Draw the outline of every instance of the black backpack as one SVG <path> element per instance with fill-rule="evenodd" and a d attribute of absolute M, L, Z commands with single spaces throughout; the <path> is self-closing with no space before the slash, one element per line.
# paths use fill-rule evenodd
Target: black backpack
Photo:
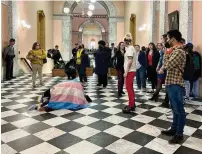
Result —
<path fill-rule="evenodd" d="M 193 55 L 189 54 L 186 54 L 186 63 L 184 68 L 183 79 L 188 81 L 192 81 L 194 76 L 195 69 L 193 59 Z"/>

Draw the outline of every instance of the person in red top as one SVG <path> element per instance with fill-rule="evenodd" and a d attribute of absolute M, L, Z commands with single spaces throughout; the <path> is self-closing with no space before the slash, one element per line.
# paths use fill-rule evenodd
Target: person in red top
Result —
<path fill-rule="evenodd" d="M 150 43 L 149 46 L 149 48 L 146 54 L 147 60 L 146 59 L 147 65 L 147 75 L 148 79 L 152 84 L 152 91 L 148 91 L 149 93 L 153 93 L 155 88 L 156 88 L 157 82 L 157 76 L 156 67 L 157 67 L 160 56 L 160 55 L 154 43 Z"/>

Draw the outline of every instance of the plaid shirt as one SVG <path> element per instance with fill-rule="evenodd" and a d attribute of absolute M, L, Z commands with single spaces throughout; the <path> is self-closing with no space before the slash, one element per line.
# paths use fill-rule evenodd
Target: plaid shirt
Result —
<path fill-rule="evenodd" d="M 184 87 L 184 84 L 183 73 L 186 61 L 186 54 L 182 47 L 175 47 L 170 55 L 167 54 L 165 58 L 166 59 L 168 59 L 165 62 L 164 67 L 167 71 L 167 74 L 165 83 L 166 85 L 175 84 L 179 85 L 183 87 Z"/>

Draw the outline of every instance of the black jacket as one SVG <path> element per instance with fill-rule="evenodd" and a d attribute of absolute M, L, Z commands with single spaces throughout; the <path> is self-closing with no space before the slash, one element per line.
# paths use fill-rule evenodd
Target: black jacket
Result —
<path fill-rule="evenodd" d="M 202 70 L 201 67 L 201 57 L 199 53 L 197 52 L 193 52 L 193 61 L 195 68 L 193 80 L 194 81 L 198 80 L 200 78 Z"/>
<path fill-rule="evenodd" d="M 115 55 L 115 60 L 116 64 L 115 62 L 115 68 L 118 70 L 120 70 L 124 72 L 124 56 L 120 50 L 118 50 Z"/>

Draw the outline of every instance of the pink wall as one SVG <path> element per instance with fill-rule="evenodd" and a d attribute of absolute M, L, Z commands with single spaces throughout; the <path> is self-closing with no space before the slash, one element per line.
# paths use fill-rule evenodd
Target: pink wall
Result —
<path fill-rule="evenodd" d="M 202 31 L 202 15 L 201 17 L 202 13 L 202 1 L 193 1 L 193 37 L 192 35 L 193 40 L 194 50 L 198 51 L 201 55 L 202 57 L 202 41 L 201 37 Z M 201 77 L 200 84 L 200 95 L 202 98 L 202 79 Z"/>
<path fill-rule="evenodd" d="M 180 1 L 168 1 L 168 14 L 175 11 L 180 9 Z"/>

